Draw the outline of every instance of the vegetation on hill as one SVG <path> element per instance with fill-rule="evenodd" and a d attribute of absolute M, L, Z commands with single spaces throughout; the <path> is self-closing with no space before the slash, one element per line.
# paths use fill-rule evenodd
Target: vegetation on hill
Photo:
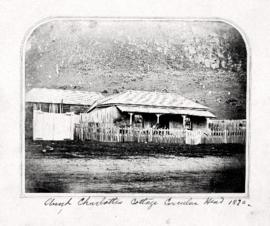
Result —
<path fill-rule="evenodd" d="M 34 30 L 27 42 L 25 55 L 26 90 L 35 87 L 43 87 L 97 91 L 107 95 L 129 89 L 169 92 L 175 92 L 211 108 L 212 112 L 220 118 L 246 118 L 246 48 L 243 39 L 237 30 L 228 24 L 221 22 L 143 21 L 63 21 L 57 20 L 42 25 Z"/>

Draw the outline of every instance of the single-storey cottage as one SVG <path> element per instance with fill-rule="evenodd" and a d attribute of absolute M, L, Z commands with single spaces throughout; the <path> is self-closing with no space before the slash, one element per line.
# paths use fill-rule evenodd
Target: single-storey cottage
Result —
<path fill-rule="evenodd" d="M 145 128 L 155 128 L 178 129 L 194 130 L 206 128 L 208 118 L 213 118 L 216 116 L 211 113 L 207 107 L 185 98 L 179 94 L 143 91 L 138 91 L 130 90 L 125 92 L 117 94 L 98 100 L 89 108 L 87 116 L 85 120 L 88 122 L 99 123 L 107 123 L 109 124 L 131 126 Z"/>

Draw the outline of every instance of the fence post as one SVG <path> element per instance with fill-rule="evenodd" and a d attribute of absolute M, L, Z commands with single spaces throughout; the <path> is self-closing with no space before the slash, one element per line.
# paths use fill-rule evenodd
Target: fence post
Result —
<path fill-rule="evenodd" d="M 186 135 L 186 123 L 185 125 L 186 121 L 186 115 L 182 115 L 183 121 L 184 137 L 184 144 L 188 143 L 186 141 L 187 136 Z"/>

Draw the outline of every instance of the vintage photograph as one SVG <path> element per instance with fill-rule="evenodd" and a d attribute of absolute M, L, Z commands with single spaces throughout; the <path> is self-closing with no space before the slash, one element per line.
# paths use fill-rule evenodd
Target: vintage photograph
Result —
<path fill-rule="evenodd" d="M 24 193 L 127 193 L 176 194 L 247 193 L 247 140 L 248 110 L 247 85 L 248 77 L 247 48 L 243 34 L 231 24 L 217 20 L 151 19 L 53 19 L 38 25 L 31 32 L 26 39 L 23 52 L 24 88 L 24 144 Z"/>

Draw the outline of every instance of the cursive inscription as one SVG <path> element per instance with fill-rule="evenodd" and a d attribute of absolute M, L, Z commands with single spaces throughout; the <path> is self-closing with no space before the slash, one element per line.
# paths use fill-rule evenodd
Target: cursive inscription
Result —
<path fill-rule="evenodd" d="M 50 198 L 48 199 L 44 202 L 45 207 L 46 206 L 60 206 L 58 207 L 70 206 L 72 205 L 71 200 L 72 202 L 72 198 L 70 198 L 66 201 L 56 201 L 55 198 Z"/>
<path fill-rule="evenodd" d="M 72 197 L 65 199 L 59 200 L 56 198 L 49 198 L 44 202 L 44 206 L 53 207 L 59 209 L 58 214 L 62 213 L 62 210 L 69 206 L 89 207 L 112 206 L 118 206 L 124 204 L 128 204 L 134 206 L 140 206 L 145 207 L 149 210 L 156 206 L 160 205 L 167 206 L 175 207 L 186 206 L 219 206 L 217 205 L 226 206 L 245 206 L 252 207 L 246 200 L 242 199 L 226 199 L 223 197 L 209 197 L 201 199 L 193 199 L 192 197 L 188 198 L 179 199 L 171 197 L 168 197 L 162 200 L 160 199 L 144 197 L 144 198 L 137 198 L 126 199 L 119 197 L 94 197 L 88 196 L 86 197 L 79 197 L 81 198 Z"/>
<path fill-rule="evenodd" d="M 158 202 L 155 200 L 150 198 L 146 198 L 140 199 L 135 198 L 131 200 L 131 204 L 134 205 L 148 206 L 147 207 L 147 209 L 151 209 L 154 206 L 158 205 Z"/>
<path fill-rule="evenodd" d="M 103 197 L 101 200 L 95 201 L 97 200 L 92 200 L 90 196 L 86 198 L 83 198 L 79 199 L 78 203 L 77 201 L 78 206 L 94 206 L 111 205 L 121 205 L 123 203 L 118 197 L 110 198 Z"/>
<path fill-rule="evenodd" d="M 178 206 L 182 205 L 186 206 L 187 204 L 187 206 L 194 205 L 200 205 L 195 201 L 192 200 L 194 199 L 190 198 L 186 200 L 175 200 L 171 198 L 173 197 L 171 197 L 169 198 L 164 201 L 164 205 L 167 206 Z"/>
<path fill-rule="evenodd" d="M 224 200 L 224 198 L 223 197 L 217 198 L 208 197 L 204 202 L 203 204 L 206 205 L 214 204 L 213 205 L 223 204 Z"/>

